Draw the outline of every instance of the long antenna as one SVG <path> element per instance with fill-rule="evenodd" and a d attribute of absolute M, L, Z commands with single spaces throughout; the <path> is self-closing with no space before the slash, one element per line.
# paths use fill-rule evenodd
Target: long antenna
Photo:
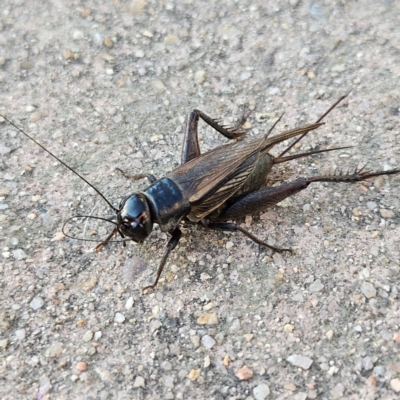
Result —
<path fill-rule="evenodd" d="M 94 185 L 89 182 L 77 172 L 69 166 L 63 161 L 47 149 L 37 141 L 25 132 L 15 124 L 3 115 L 1 113 L 0 116 L 1 117 L 6 121 L 31 140 L 35 143 L 59 162 L 67 168 L 81 179 L 96 191 L 107 203 L 116 213 L 118 211 L 107 199 Z"/>

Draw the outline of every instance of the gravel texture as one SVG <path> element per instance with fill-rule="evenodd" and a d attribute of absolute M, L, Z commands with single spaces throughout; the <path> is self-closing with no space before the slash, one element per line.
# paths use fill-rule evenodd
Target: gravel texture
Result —
<path fill-rule="evenodd" d="M 399 296 L 400 176 L 383 177 L 359 184 L 316 184 L 264 213 L 238 221 L 259 237 L 295 251 L 293 255 L 273 254 L 240 235 L 185 228 L 181 242 L 172 255 L 156 291 L 142 296 L 141 290 L 155 274 L 168 237 L 157 229 L 143 245 L 113 243 L 96 253 L 94 243 L 68 239 L 61 234 L 63 221 L 74 214 L 110 215 L 110 209 L 95 192 L 6 122 L 0 121 L 0 224 L 1 228 L 0 293 L 0 399 L 331 399 L 394 399 L 400 397 L 400 300 Z M 117 167 L 130 173 L 149 172 L 159 177 L 179 165 L 186 112 L 195 107 L 230 124 L 238 119 L 246 102 L 251 112 L 247 122 L 248 136 L 262 135 L 282 112 L 286 112 L 276 131 L 315 121 L 339 96 L 351 91 L 347 99 L 325 119 L 327 124 L 308 136 L 295 151 L 344 145 L 355 147 L 285 164 L 273 178 L 287 180 L 365 164 L 375 170 L 399 167 L 400 2 L 396 1 L 322 1 L 287 0 L 282 2 L 252 1 L 53 0 L 2 0 L 0 14 L 0 110 L 101 190 L 113 204 L 147 184 L 144 180 L 132 183 L 115 171 Z M 113 228 L 108 223 L 87 224 L 80 220 L 71 229 L 93 239 Z M 204 152 L 226 141 L 202 123 L 199 136 Z"/>

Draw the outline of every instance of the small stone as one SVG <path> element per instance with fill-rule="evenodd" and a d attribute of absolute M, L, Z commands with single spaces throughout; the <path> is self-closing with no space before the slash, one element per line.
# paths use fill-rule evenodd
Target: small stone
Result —
<path fill-rule="evenodd" d="M 312 389 L 308 391 L 307 394 L 307 399 L 316 399 L 318 395 L 316 390 Z"/>
<path fill-rule="evenodd" d="M 229 356 L 227 355 L 226 355 L 223 360 L 223 364 L 224 366 L 228 366 L 230 364 L 230 360 L 231 361 Z"/>
<path fill-rule="evenodd" d="M 62 240 L 65 236 L 63 232 L 57 232 L 51 240 L 52 241 L 58 241 Z"/>
<path fill-rule="evenodd" d="M 89 8 L 84 9 L 81 13 L 81 16 L 84 18 L 86 18 L 91 15 L 92 10 Z"/>
<path fill-rule="evenodd" d="M 178 43 L 179 41 L 179 40 L 178 36 L 174 35 L 167 35 L 164 39 L 164 43 L 167 45 L 174 45 Z"/>
<path fill-rule="evenodd" d="M 15 332 L 15 335 L 18 340 L 22 340 L 25 339 L 26 333 L 25 329 L 20 329 Z"/>
<path fill-rule="evenodd" d="M 81 31 L 78 30 L 73 32 L 73 39 L 75 40 L 79 40 L 84 39 L 84 33 Z"/>
<path fill-rule="evenodd" d="M 11 148 L 6 146 L 0 145 L 0 155 L 5 155 L 10 153 L 12 149 Z"/>
<path fill-rule="evenodd" d="M 344 388 L 343 384 L 339 383 L 338 383 L 331 389 L 330 394 L 332 399 L 340 399 L 343 397 L 344 391 L 345 388 Z"/>
<path fill-rule="evenodd" d="M 89 330 L 86 332 L 85 333 L 82 338 L 83 341 L 87 342 L 91 341 L 93 337 L 93 332 Z"/>
<path fill-rule="evenodd" d="M 204 335 L 201 339 L 202 345 L 208 349 L 211 349 L 216 343 L 216 342 L 212 337 L 208 335 Z"/>
<path fill-rule="evenodd" d="M 313 293 L 315 293 L 321 291 L 324 287 L 320 279 L 316 279 L 309 287 L 309 291 Z"/>
<path fill-rule="evenodd" d="M 294 325 L 288 324 L 287 323 L 284 327 L 284 332 L 289 333 L 293 332 L 294 328 Z"/>
<path fill-rule="evenodd" d="M 1 339 L 0 342 L 0 349 L 6 350 L 5 349 L 7 348 L 8 344 L 8 339 Z"/>
<path fill-rule="evenodd" d="M 134 302 L 134 301 L 133 297 L 131 297 L 126 301 L 125 308 L 128 310 L 132 309 Z"/>
<path fill-rule="evenodd" d="M 115 316 L 114 321 L 118 323 L 123 323 L 125 321 L 125 317 L 124 315 L 120 313 L 116 313 Z"/>
<path fill-rule="evenodd" d="M 332 339 L 334 334 L 333 330 L 330 330 L 326 332 L 326 335 L 329 341 L 330 340 Z"/>
<path fill-rule="evenodd" d="M 161 321 L 160 321 L 157 319 L 153 320 L 152 320 L 150 324 L 150 331 L 153 333 L 161 327 L 162 325 Z"/>
<path fill-rule="evenodd" d="M 296 385 L 293 383 L 288 383 L 284 385 L 284 389 L 292 391 L 295 391 L 296 389 Z"/>
<path fill-rule="evenodd" d="M 397 342 L 400 342 L 400 332 L 397 332 L 393 334 L 393 340 Z"/>
<path fill-rule="evenodd" d="M 194 347 L 197 348 L 200 346 L 200 340 L 199 336 L 195 335 L 191 336 L 190 337 L 191 341 Z"/>
<path fill-rule="evenodd" d="M 163 82 L 161 80 L 157 79 L 155 79 L 152 83 L 153 86 L 156 90 L 161 91 L 165 90 L 165 86 Z"/>
<path fill-rule="evenodd" d="M 396 392 L 400 392 L 400 379 L 396 378 L 390 381 L 390 385 L 392 389 Z"/>
<path fill-rule="evenodd" d="M 87 370 L 87 364 L 84 362 L 78 362 L 75 367 L 77 370 L 82 372 Z"/>
<path fill-rule="evenodd" d="M 252 338 L 253 340 L 254 335 L 252 334 L 245 334 L 243 335 L 247 342 L 251 342 Z"/>
<path fill-rule="evenodd" d="M 210 356 L 208 354 L 204 359 L 204 368 L 208 368 L 210 366 L 211 362 Z"/>
<path fill-rule="evenodd" d="M 37 217 L 36 214 L 32 213 L 30 213 L 27 217 L 29 218 L 27 219 L 33 220 Z"/>
<path fill-rule="evenodd" d="M 198 71 L 197 71 L 195 75 L 195 83 L 199 85 L 204 83 L 204 82 L 206 78 L 206 71 L 202 70 Z"/>
<path fill-rule="evenodd" d="M 299 367 L 305 370 L 308 370 L 311 366 L 313 362 L 313 360 L 308 357 L 300 355 L 294 354 L 290 356 L 287 359 L 288 362 L 297 367 Z"/>
<path fill-rule="evenodd" d="M 5 65 L 6 61 L 6 58 L 2 56 L 0 56 L 0 66 L 1 66 Z"/>
<path fill-rule="evenodd" d="M 369 210 L 373 210 L 376 209 L 377 205 L 377 203 L 375 202 L 367 202 L 367 207 Z"/>
<path fill-rule="evenodd" d="M 102 336 L 102 332 L 100 331 L 98 331 L 94 333 L 94 341 L 98 341 Z"/>
<path fill-rule="evenodd" d="M 270 389 L 267 383 L 262 383 L 253 388 L 253 394 L 255 398 L 255 400 L 264 400 L 268 397 L 270 393 Z"/>
<path fill-rule="evenodd" d="M 253 376 L 253 371 L 248 368 L 247 366 L 244 366 L 235 370 L 235 376 L 240 380 L 248 380 L 252 378 Z"/>
<path fill-rule="evenodd" d="M 135 57 L 139 58 L 143 58 L 145 54 L 143 50 L 139 49 L 137 51 L 136 49 L 135 55 L 134 53 Z"/>
<path fill-rule="evenodd" d="M 365 297 L 369 299 L 372 298 L 376 297 L 376 294 L 377 292 L 373 284 L 369 282 L 363 282 L 361 285 L 361 290 Z"/>
<path fill-rule="evenodd" d="M 54 342 L 46 349 L 45 353 L 45 357 L 53 358 L 58 357 L 63 354 L 64 350 L 64 346 L 63 343 L 59 342 Z"/>
<path fill-rule="evenodd" d="M 227 245 L 225 246 L 227 250 L 231 249 L 234 245 L 235 244 L 231 241 L 229 241 L 225 244 Z"/>
<path fill-rule="evenodd" d="M 191 381 L 196 381 L 200 375 L 201 371 L 201 369 L 192 369 L 189 374 L 188 377 Z"/>
<path fill-rule="evenodd" d="M 163 370 L 170 371 L 172 368 L 172 364 L 168 361 L 163 361 L 160 366 Z"/>
<path fill-rule="evenodd" d="M 244 81 L 250 78 L 252 75 L 250 71 L 245 71 L 240 74 L 239 79 L 242 81 Z"/>
<path fill-rule="evenodd" d="M 144 378 L 140 376 L 136 376 L 135 380 L 133 384 L 133 387 L 137 388 L 140 387 L 145 387 L 145 380 Z"/>
<path fill-rule="evenodd" d="M 218 317 L 216 313 L 210 313 L 212 314 L 207 313 L 206 314 L 202 314 L 197 320 L 197 323 L 201 325 L 215 325 L 219 323 Z"/>
<path fill-rule="evenodd" d="M 70 51 L 72 50 L 67 49 L 64 49 L 62 53 L 63 57 L 66 59 L 74 59 L 74 54 Z"/>
<path fill-rule="evenodd" d="M 2 251 L 2 256 L 7 259 L 8 258 L 12 257 L 11 256 L 11 252 L 7 251 L 3 252 Z"/>
<path fill-rule="evenodd" d="M 16 249 L 12 251 L 13 255 L 13 257 L 17 260 L 22 260 L 27 258 L 27 256 L 25 252 L 21 249 Z"/>
<path fill-rule="evenodd" d="M 42 299 L 38 297 L 36 298 L 34 298 L 30 303 L 30 307 L 34 310 L 36 310 L 42 307 L 44 303 L 43 299 Z"/>
<path fill-rule="evenodd" d="M 113 47 L 113 43 L 114 44 L 112 40 L 108 37 L 104 38 L 103 44 L 107 47 L 109 48 Z"/>
<path fill-rule="evenodd" d="M 392 210 L 383 209 L 380 209 L 380 212 L 383 218 L 391 218 L 395 215 L 394 214 Z"/>
<path fill-rule="evenodd" d="M 362 359 L 362 363 L 364 370 L 368 371 L 373 369 L 374 364 L 371 358 L 372 357 L 367 356 Z"/>

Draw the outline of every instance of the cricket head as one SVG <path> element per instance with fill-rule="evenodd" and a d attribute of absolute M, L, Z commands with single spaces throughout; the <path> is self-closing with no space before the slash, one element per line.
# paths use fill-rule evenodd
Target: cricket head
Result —
<path fill-rule="evenodd" d="M 119 208 L 117 212 L 117 224 L 118 230 L 122 235 L 127 237 L 138 243 L 142 243 L 150 234 L 152 231 L 153 225 L 150 208 L 146 198 L 143 194 L 139 193 L 137 194 L 133 194 L 121 200 Z"/>

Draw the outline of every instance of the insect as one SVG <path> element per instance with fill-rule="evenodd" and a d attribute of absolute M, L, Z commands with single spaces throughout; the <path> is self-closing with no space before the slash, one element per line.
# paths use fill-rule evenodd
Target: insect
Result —
<path fill-rule="evenodd" d="M 181 237 L 180 223 L 200 224 L 205 229 L 221 231 L 241 232 L 257 244 L 279 253 L 292 250 L 272 246 L 256 237 L 240 226 L 230 221 L 252 214 L 264 211 L 285 199 L 305 189 L 313 182 L 340 182 L 353 183 L 377 176 L 400 173 L 400 169 L 372 172 L 361 168 L 349 173 L 342 173 L 299 178 L 291 182 L 271 187 L 265 186 L 267 176 L 275 165 L 295 159 L 347 147 L 311 151 L 285 156 L 288 151 L 309 132 L 321 126 L 323 118 L 347 96 L 342 96 L 314 123 L 300 127 L 269 137 L 279 120 L 274 124 L 267 134 L 259 138 L 239 140 L 245 133 L 241 128 L 242 123 L 232 127 L 225 126 L 198 110 L 194 110 L 189 114 L 185 133 L 182 156 L 182 165 L 158 180 L 151 174 L 123 175 L 134 180 L 148 178 L 152 184 L 142 192 L 130 194 L 122 199 L 118 208 L 114 207 L 101 192 L 78 173 L 5 117 L 3 118 L 93 188 L 112 208 L 116 215 L 116 222 L 100 217 L 92 218 L 103 219 L 114 224 L 114 228 L 107 238 L 96 247 L 96 251 L 106 245 L 118 233 L 125 242 L 131 240 L 140 244 L 151 234 L 154 224 L 158 224 L 162 232 L 168 232 L 171 236 L 159 265 L 154 283 L 142 289 L 143 292 L 156 287 L 169 255 L 177 245 Z M 200 118 L 226 138 L 236 141 L 216 148 L 201 155 L 197 131 Z M 293 137 L 298 137 L 278 156 L 274 156 L 269 152 L 275 145 Z"/>

